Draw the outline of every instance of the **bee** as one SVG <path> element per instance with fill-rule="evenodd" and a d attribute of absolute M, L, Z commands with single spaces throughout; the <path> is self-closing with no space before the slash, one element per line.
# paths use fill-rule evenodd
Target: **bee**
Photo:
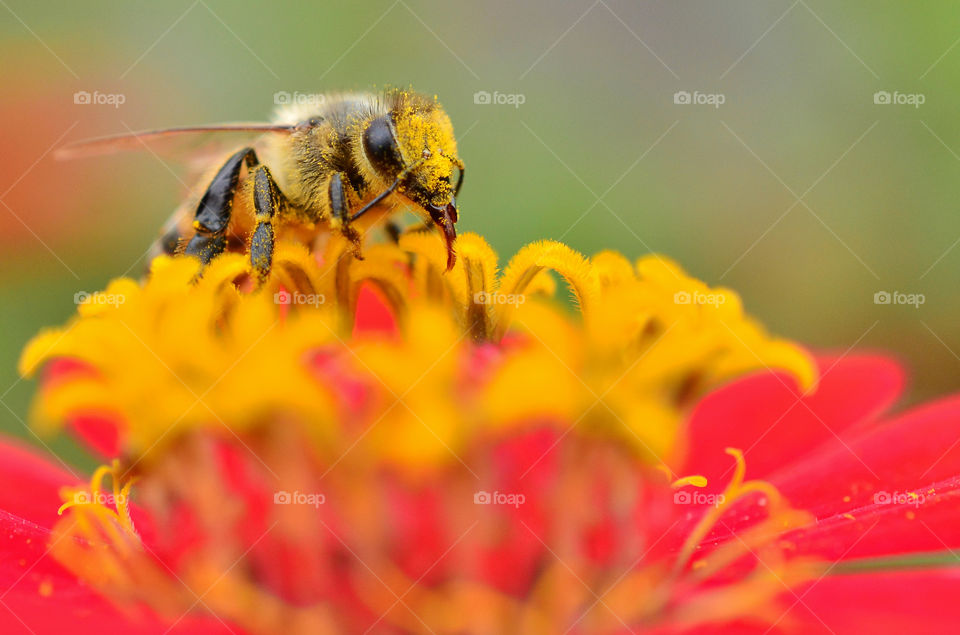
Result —
<path fill-rule="evenodd" d="M 154 138 L 192 134 L 233 132 L 256 133 L 264 143 L 259 154 L 254 143 L 236 150 L 204 179 L 202 194 L 182 205 L 166 223 L 152 253 L 193 255 L 206 265 L 224 251 L 244 251 L 261 283 L 270 273 L 276 241 L 289 238 L 312 245 L 323 231 L 339 232 L 351 242 L 355 255 L 361 257 L 362 235 L 379 221 L 388 220 L 399 209 L 410 209 L 422 219 L 426 227 L 437 228 L 446 246 L 448 272 L 455 264 L 457 200 L 466 168 L 458 156 L 452 123 L 436 99 L 408 90 L 391 89 L 380 93 L 339 93 L 320 95 L 306 103 L 282 106 L 271 124 L 228 124 L 167 129 L 100 138 L 62 149 L 61 158 L 134 147 Z"/>

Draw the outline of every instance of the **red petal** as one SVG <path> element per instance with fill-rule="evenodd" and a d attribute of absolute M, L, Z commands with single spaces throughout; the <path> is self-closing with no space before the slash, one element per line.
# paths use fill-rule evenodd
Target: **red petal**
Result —
<path fill-rule="evenodd" d="M 891 405 L 903 388 L 904 376 L 899 365 L 884 356 L 860 355 L 837 359 L 818 358 L 821 380 L 814 393 L 803 397 L 790 378 L 781 374 L 765 373 L 740 380 L 709 395 L 697 407 L 690 422 L 691 450 L 681 475 L 697 473 L 707 477 L 709 485 L 703 493 L 721 492 L 731 477 L 735 461 L 724 452 L 725 447 L 737 447 L 744 450 L 748 478 L 772 479 L 772 472 L 829 448 L 844 447 L 839 439 L 862 435 L 864 430 L 876 426 L 876 417 Z M 728 512 L 705 540 L 703 546 L 720 544 L 767 515 L 767 509 L 758 505 L 759 497 L 752 497 Z M 847 492 L 838 492 L 839 484 L 847 483 L 846 477 L 804 472 L 803 482 L 812 487 L 823 487 L 823 493 L 840 502 Z M 667 549 L 675 549 L 699 519 L 706 507 L 687 506 L 686 517 L 662 544 Z M 852 540 L 839 540 L 833 553 L 837 557 L 852 544 Z M 846 506 L 826 512 L 827 516 L 849 512 L 853 506 Z M 795 506 L 806 508 L 808 501 L 789 496 Z M 889 510 L 882 510 L 885 525 L 895 521 Z M 809 548 L 821 538 L 810 536 L 804 540 Z M 859 531 L 851 529 L 850 537 L 858 539 L 864 528 L 861 524 Z M 841 518 L 832 525 L 850 525 L 849 519 Z M 831 544 L 831 538 L 825 537 L 819 547 Z"/>
<path fill-rule="evenodd" d="M 92 450 L 102 458 L 110 458 L 118 456 L 120 452 L 120 424 L 107 414 L 95 413 L 82 413 L 70 415 L 69 426 L 86 447 Z M 79 378 L 97 376 L 97 370 L 87 363 L 73 358 L 59 358 L 51 361 L 44 367 L 42 384 L 45 389 L 57 384 Z"/>
<path fill-rule="evenodd" d="M 43 379 L 42 384 L 47 385 L 54 384 L 60 381 L 73 379 L 79 377 L 92 376 L 96 375 L 96 370 L 87 362 L 72 358 L 58 358 L 52 360 L 43 367 Z"/>
<path fill-rule="evenodd" d="M 900 393 L 904 382 L 902 369 L 893 360 L 878 356 L 849 356 L 841 359 L 821 358 L 817 360 L 822 377 L 814 394 L 802 397 L 791 378 L 781 373 L 764 373 L 739 380 L 707 396 L 696 408 L 689 424 L 690 449 L 681 474 L 702 474 L 720 490 L 729 479 L 731 460 L 723 451 L 727 446 L 744 450 L 748 478 L 762 478 L 788 461 L 795 460 L 826 441 L 833 440 L 840 431 L 871 420 L 890 406 Z"/>
<path fill-rule="evenodd" d="M 0 631 L 6 634 L 72 633 L 81 634 L 159 634 L 167 632 L 170 624 L 144 612 L 122 611 L 82 583 L 48 554 L 48 546 L 51 536 L 49 531 L 0 510 L 0 533 L 4 538 L 0 543 Z M 191 617 L 182 619 L 169 633 L 226 633 L 231 631 L 214 618 Z"/>
<path fill-rule="evenodd" d="M 354 334 L 367 333 L 383 333 L 391 335 L 397 333 L 397 325 L 396 320 L 388 304 L 369 284 L 364 284 L 361 288 L 358 296 L 354 330 Z"/>
<path fill-rule="evenodd" d="M 870 633 L 874 635 L 910 633 L 956 633 L 960 618 L 960 604 L 956 600 L 960 591 L 960 570 L 876 573 L 827 577 L 795 592 L 802 600 L 791 608 L 780 625 L 785 633 L 788 626 L 795 628 L 792 632 L 849 634 Z M 796 598 L 788 594 L 783 597 L 789 606 L 796 603 Z"/>
<path fill-rule="evenodd" d="M 783 470 L 771 479 L 795 506 L 811 510 L 822 522 L 797 539 L 830 557 L 851 557 L 960 546 L 960 453 L 960 397 L 953 397 L 912 411 L 855 439 L 844 442 L 835 440 L 801 463 Z"/>
<path fill-rule="evenodd" d="M 120 426 L 118 422 L 107 416 L 91 414 L 87 414 L 79 414 L 71 416 L 69 424 L 75 434 L 83 443 L 89 449 L 102 458 L 110 458 L 120 456 Z"/>
<path fill-rule="evenodd" d="M 5 439 L 0 442 L 0 509 L 42 527 L 51 528 L 57 519 L 57 510 L 62 503 L 58 490 L 63 486 L 77 484 L 82 480 L 80 475 L 72 473 L 64 466 L 59 466 L 54 458 L 41 456 L 37 451 L 10 439 Z"/>

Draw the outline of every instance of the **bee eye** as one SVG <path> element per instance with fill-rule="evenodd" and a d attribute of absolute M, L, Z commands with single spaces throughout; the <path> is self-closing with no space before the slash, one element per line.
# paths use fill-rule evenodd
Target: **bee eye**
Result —
<path fill-rule="evenodd" d="M 369 161 L 375 169 L 385 175 L 394 176 L 401 172 L 404 166 L 403 159 L 387 115 L 371 120 L 363 134 L 363 147 Z"/>
<path fill-rule="evenodd" d="M 430 150 L 428 149 L 424 149 L 421 155 L 423 159 L 428 159 L 432 156 Z"/>

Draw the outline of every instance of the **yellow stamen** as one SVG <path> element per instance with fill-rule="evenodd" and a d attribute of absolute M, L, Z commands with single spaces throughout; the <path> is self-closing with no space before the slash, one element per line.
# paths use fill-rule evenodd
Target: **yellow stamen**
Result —
<path fill-rule="evenodd" d="M 688 485 L 700 488 L 706 487 L 708 483 L 706 477 L 699 475 L 690 475 L 677 479 L 671 483 L 671 487 L 676 489 Z"/>
<path fill-rule="evenodd" d="M 101 524 L 103 529 L 111 533 L 115 532 L 114 522 L 131 535 L 137 538 L 137 533 L 130 515 L 129 500 L 131 488 L 136 479 L 128 479 L 121 485 L 123 478 L 119 460 L 114 460 L 109 466 L 104 465 L 97 468 L 91 478 L 89 488 L 64 488 L 61 494 L 65 501 L 58 509 L 58 515 L 62 515 L 66 510 L 77 507 L 82 507 L 100 520 L 109 521 Z M 103 494 L 103 481 L 107 476 L 111 476 L 112 495 L 108 497 Z M 115 533 L 113 537 L 120 538 Z"/>
<path fill-rule="evenodd" d="M 688 564 L 694 552 L 706 536 L 733 504 L 752 493 L 759 493 L 765 496 L 769 513 L 766 523 L 781 525 L 780 534 L 793 526 L 799 526 L 810 519 L 809 515 L 800 513 L 793 514 L 776 488 L 768 482 L 760 480 L 744 481 L 746 467 L 742 451 L 735 448 L 726 448 L 725 452 L 733 457 L 736 463 L 733 476 L 722 494 L 718 497 L 716 505 L 707 511 L 686 539 L 674 564 L 674 575 L 679 574 Z M 709 567 L 710 572 L 720 568 L 715 564 Z M 714 558 L 715 562 L 726 559 L 722 558 Z"/>

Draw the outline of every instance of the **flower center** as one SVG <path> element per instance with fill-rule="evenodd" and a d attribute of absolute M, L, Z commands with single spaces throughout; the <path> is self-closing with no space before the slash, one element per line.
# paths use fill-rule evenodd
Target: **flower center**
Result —
<path fill-rule="evenodd" d="M 776 595 L 811 578 L 820 570 L 815 562 L 788 558 L 781 536 L 811 521 L 809 514 L 791 509 L 769 482 L 745 480 L 742 453 L 729 449 L 737 464 L 731 481 L 687 534 L 680 547 L 647 560 L 659 531 L 635 522 L 652 514 L 670 495 L 650 469 L 611 443 L 580 438 L 564 444 L 555 463 L 535 472 L 530 483 L 455 469 L 414 481 L 372 469 L 362 457 L 344 458 L 340 476 L 312 464 L 297 437 L 278 433 L 273 438 L 230 443 L 199 436 L 141 474 L 137 490 L 156 517 L 177 520 L 153 525 L 154 542 L 149 546 L 135 529 L 130 514 L 131 480 L 124 483 L 119 463 L 98 469 L 87 488 L 66 489 L 54 555 L 79 576 L 118 601 L 147 606 L 174 621 L 189 612 L 210 612 L 256 633 L 362 630 L 378 624 L 408 630 L 473 632 L 524 623 L 526 632 L 559 632 L 580 625 L 589 632 L 615 632 L 625 624 L 693 626 L 758 615 L 773 622 Z M 733 509 L 758 497 L 767 517 L 715 545 L 706 539 L 713 529 L 725 528 Z M 477 505 L 477 477 L 499 489 Z M 673 490 L 707 485 L 701 476 L 675 480 Z M 517 452 L 522 448 L 502 446 L 490 452 Z M 533 435 L 523 442 L 545 442 L 548 437 Z M 102 487 L 107 475 L 112 479 L 112 493 Z M 502 574 L 487 567 L 508 567 Z M 476 557 L 491 554 L 486 564 Z"/>
<path fill-rule="evenodd" d="M 223 254 L 201 272 L 192 258 L 157 258 L 147 282 L 113 281 L 105 293 L 124 301 L 93 304 L 66 329 L 42 333 L 25 349 L 20 366 L 26 375 L 47 359 L 71 357 L 90 370 L 47 385 L 34 404 L 34 425 L 48 430 L 94 412 L 117 425 L 124 462 L 99 469 L 84 490 L 67 492 L 53 552 L 65 565 L 112 597 L 145 605 L 174 620 L 187 611 L 205 611 L 259 633 L 353 631 L 383 623 L 402 630 L 481 631 L 518 623 L 524 632 L 557 632 L 581 622 L 600 632 L 631 624 L 693 623 L 742 611 L 755 598 L 768 598 L 805 573 L 783 556 L 775 538 L 802 521 L 766 483 L 743 480 L 742 456 L 724 495 L 730 501 L 704 512 L 673 552 L 644 560 L 672 526 L 694 521 L 689 508 L 678 509 L 653 466 L 673 461 L 681 451 L 684 414 L 703 392 L 750 369 L 787 368 L 806 386 L 814 380 L 811 360 L 796 346 L 769 336 L 745 314 L 731 291 L 710 289 L 657 256 L 634 263 L 608 251 L 589 259 L 558 243 L 536 243 L 522 249 L 498 276 L 496 254 L 476 234 L 459 236 L 457 266 L 446 274 L 446 251 L 435 236 L 412 232 L 395 244 L 368 246 L 358 261 L 343 240 L 332 238 L 319 257 L 300 246 L 279 244 L 270 277 L 252 290 L 249 264 L 240 254 Z M 767 518 L 729 541 L 710 543 L 730 514 L 753 497 L 765 500 Z M 397 322 L 385 332 L 363 332 L 356 318 L 362 290 L 374 288 Z M 573 292 L 579 317 L 549 298 L 556 285 L 549 272 L 558 272 Z M 130 474 L 137 477 L 138 509 L 130 506 Z M 676 487 L 705 485 L 701 476 L 677 480 Z"/>

